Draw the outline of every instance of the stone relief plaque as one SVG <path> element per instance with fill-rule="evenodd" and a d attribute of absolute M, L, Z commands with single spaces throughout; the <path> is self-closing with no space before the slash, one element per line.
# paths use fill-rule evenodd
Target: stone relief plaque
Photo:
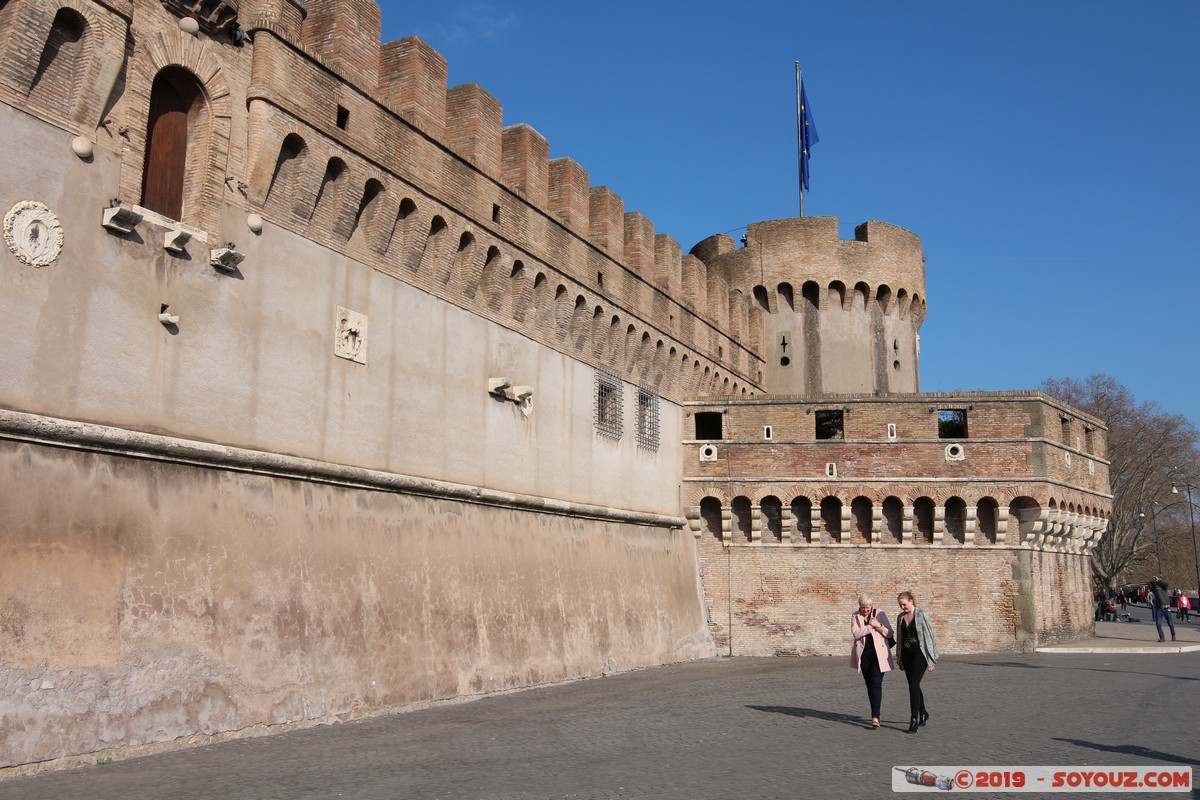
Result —
<path fill-rule="evenodd" d="M 339 306 L 337 310 L 335 338 L 335 355 L 358 363 L 365 364 L 366 358 L 367 317 L 360 313 L 349 310 Z"/>
<path fill-rule="evenodd" d="M 56 215 L 45 205 L 36 201 L 20 201 L 11 208 L 4 218 L 4 238 L 11 252 L 22 262 L 34 267 L 44 267 L 56 261 L 61 252 L 64 240 L 63 229 Z"/>

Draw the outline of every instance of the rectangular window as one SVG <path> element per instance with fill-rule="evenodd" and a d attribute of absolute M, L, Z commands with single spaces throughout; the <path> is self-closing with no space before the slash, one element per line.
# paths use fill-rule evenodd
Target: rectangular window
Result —
<path fill-rule="evenodd" d="M 1085 428 L 1085 448 L 1088 453 L 1094 453 L 1094 431 L 1090 428 Z"/>
<path fill-rule="evenodd" d="M 621 439 L 623 426 L 622 421 L 623 400 L 622 393 L 623 384 L 620 378 L 614 374 L 597 369 L 595 383 L 595 396 L 594 419 L 596 429 L 600 435 L 616 439 Z"/>
<path fill-rule="evenodd" d="M 844 439 L 844 413 L 840 410 L 824 410 L 815 412 L 815 438 L 819 440 Z"/>
<path fill-rule="evenodd" d="M 654 390 L 639 386 L 638 393 L 637 420 L 637 444 L 645 449 L 658 451 L 660 442 L 659 413 L 660 398 Z"/>
<path fill-rule="evenodd" d="M 939 409 L 937 413 L 938 417 L 938 433 L 940 439 L 964 439 L 968 437 L 967 420 L 967 411 L 960 409 Z"/>
<path fill-rule="evenodd" d="M 1071 430 L 1070 419 L 1067 417 L 1061 417 L 1060 419 L 1062 443 L 1069 446 L 1071 445 Z"/>
<path fill-rule="evenodd" d="M 697 412 L 695 416 L 695 438 L 699 440 L 721 440 L 723 436 L 721 412 Z"/>

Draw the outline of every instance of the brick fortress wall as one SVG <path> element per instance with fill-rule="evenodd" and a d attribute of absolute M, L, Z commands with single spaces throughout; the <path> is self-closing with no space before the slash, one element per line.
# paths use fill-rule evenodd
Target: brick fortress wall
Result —
<path fill-rule="evenodd" d="M 735 655 L 838 654 L 845 650 L 845 624 L 859 593 L 869 594 L 886 610 L 900 590 L 911 590 L 934 615 L 947 652 L 1022 650 L 1087 634 L 1092 626 L 1088 553 L 1105 528 L 1111 508 L 1102 424 L 1034 392 L 751 400 L 688 404 L 700 439 L 685 443 L 685 511 L 700 540 L 703 580 L 717 646 Z M 938 410 L 962 410 L 967 424 L 965 439 L 939 436 Z M 814 419 L 820 411 L 839 411 L 844 424 L 839 436 L 820 440 Z"/>

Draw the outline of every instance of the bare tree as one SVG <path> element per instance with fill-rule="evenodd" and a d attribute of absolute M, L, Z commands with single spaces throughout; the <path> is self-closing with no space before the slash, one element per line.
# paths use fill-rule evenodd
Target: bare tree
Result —
<path fill-rule="evenodd" d="M 1092 556 L 1092 574 L 1098 584 L 1107 588 L 1122 583 L 1142 582 L 1162 570 L 1175 585 L 1190 575 L 1186 568 L 1194 566 L 1190 546 L 1185 553 L 1179 531 L 1188 527 L 1190 510 L 1186 496 L 1172 492 L 1172 480 L 1168 473 L 1174 470 L 1190 475 L 1200 474 L 1200 432 L 1186 416 L 1168 413 L 1154 402 L 1138 402 L 1127 388 L 1109 375 L 1095 374 L 1081 380 L 1068 378 L 1046 380 L 1040 390 L 1105 421 L 1108 427 L 1107 457 L 1110 461 L 1110 484 L 1114 499 L 1110 524 Z"/>

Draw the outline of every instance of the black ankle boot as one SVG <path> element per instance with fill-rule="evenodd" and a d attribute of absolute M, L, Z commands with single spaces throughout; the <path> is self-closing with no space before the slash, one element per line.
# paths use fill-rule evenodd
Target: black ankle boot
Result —
<path fill-rule="evenodd" d="M 918 722 L 919 726 L 924 726 L 927 722 L 930 715 L 925 711 L 921 711 Z"/>
<path fill-rule="evenodd" d="M 913 718 L 910 723 L 908 730 L 909 733 L 914 733 L 918 732 L 919 722 L 917 718 Z"/>

